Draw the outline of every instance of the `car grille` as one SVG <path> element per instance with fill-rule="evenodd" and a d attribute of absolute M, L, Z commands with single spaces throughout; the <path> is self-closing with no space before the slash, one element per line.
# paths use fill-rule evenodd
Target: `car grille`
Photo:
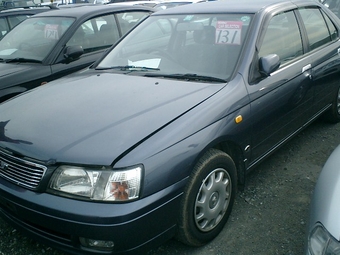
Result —
<path fill-rule="evenodd" d="M 46 171 L 47 167 L 25 160 L 6 154 L 0 151 L 0 176 L 8 180 L 17 184 L 18 185 L 23 186 L 30 189 L 36 189 L 38 186 Z"/>

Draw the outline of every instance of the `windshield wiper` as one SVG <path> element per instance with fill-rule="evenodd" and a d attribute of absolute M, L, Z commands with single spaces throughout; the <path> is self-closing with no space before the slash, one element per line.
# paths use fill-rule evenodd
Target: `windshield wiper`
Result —
<path fill-rule="evenodd" d="M 12 59 L 3 59 L 4 62 L 7 63 L 19 62 L 22 63 L 28 62 L 31 63 L 42 63 L 42 61 L 40 60 L 35 59 L 21 58 L 14 58 Z"/>
<path fill-rule="evenodd" d="M 101 67 L 95 69 L 98 70 L 113 70 L 130 71 L 157 71 L 161 70 L 159 68 L 155 68 L 140 66 L 127 65 L 125 66 L 119 66 L 105 67 Z"/>
<path fill-rule="evenodd" d="M 215 82 L 221 82 L 223 83 L 228 82 L 225 79 L 217 78 L 218 77 L 200 75 L 188 73 L 186 74 L 145 74 L 146 77 L 161 77 L 168 78 L 185 80 L 192 81 L 198 81 Z"/>

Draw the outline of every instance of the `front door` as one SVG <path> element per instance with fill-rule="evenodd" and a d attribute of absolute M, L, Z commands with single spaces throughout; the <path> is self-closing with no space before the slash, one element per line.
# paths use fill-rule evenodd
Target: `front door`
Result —
<path fill-rule="evenodd" d="M 304 49 L 296 16 L 294 11 L 280 13 L 272 17 L 262 31 L 264 32 L 259 35 L 259 48 L 254 59 L 254 63 L 258 65 L 260 58 L 273 54 L 277 54 L 281 62 L 279 69 L 266 78 L 260 72 L 260 67 L 254 69 L 252 80 L 249 85 L 253 126 L 252 141 L 252 162 L 255 163 L 260 159 L 261 155 L 266 155 L 292 135 L 311 117 L 313 101 L 311 57 L 304 55 Z"/>

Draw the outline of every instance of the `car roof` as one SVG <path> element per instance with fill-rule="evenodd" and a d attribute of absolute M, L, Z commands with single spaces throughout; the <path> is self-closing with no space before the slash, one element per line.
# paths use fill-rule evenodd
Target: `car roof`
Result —
<path fill-rule="evenodd" d="M 130 10 L 132 11 L 137 10 L 141 10 L 153 12 L 154 11 L 152 8 L 144 6 L 140 6 L 120 5 L 115 6 L 101 5 L 88 5 L 84 6 L 80 6 L 76 8 L 62 8 L 52 11 L 45 12 L 41 13 L 35 15 L 35 17 L 53 17 L 57 16 L 70 17 L 80 18 L 84 16 L 90 15 L 94 15 L 104 13 L 117 12 Z"/>
<path fill-rule="evenodd" d="M 56 7 L 47 5 L 46 6 L 32 7 L 22 7 L 8 8 L 0 9 L 0 16 L 7 16 L 19 14 L 36 14 L 50 10 L 57 9 Z"/>
<path fill-rule="evenodd" d="M 153 4 L 164 3 L 161 1 L 145 0 L 138 0 L 134 1 L 130 1 L 122 2 L 117 2 L 106 4 L 109 5 L 135 5 L 148 3 Z"/>
<path fill-rule="evenodd" d="M 199 3 L 192 5 L 182 5 L 175 8 L 171 8 L 164 10 L 158 11 L 152 15 L 169 14 L 174 14 L 197 13 L 255 13 L 267 7 L 272 6 L 278 5 L 279 6 L 299 4 L 320 5 L 317 1 L 309 0 L 222 0 L 218 1 L 211 1 Z"/>

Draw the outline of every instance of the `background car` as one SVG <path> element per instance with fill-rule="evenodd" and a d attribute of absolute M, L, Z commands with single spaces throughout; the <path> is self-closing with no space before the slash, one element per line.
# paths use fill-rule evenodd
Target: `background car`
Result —
<path fill-rule="evenodd" d="M 339 17 L 340 17 L 340 1 L 338 0 L 324 0 L 322 3 L 334 13 Z"/>
<path fill-rule="evenodd" d="M 18 24 L 22 21 L 29 17 L 38 13 L 39 13 L 53 9 L 55 9 L 51 6 L 39 7 L 27 7 L 27 6 L 23 8 L 0 8 L 0 41 L 4 35 L 12 29 Z"/>
<path fill-rule="evenodd" d="M 311 202 L 310 215 L 308 233 L 308 245 L 306 254 L 310 255 L 339 254 L 340 248 L 340 222 L 339 218 L 340 208 L 340 203 L 339 199 L 340 195 L 340 146 L 338 146 L 329 157 L 322 170 L 316 184 L 313 194 Z"/>
<path fill-rule="evenodd" d="M 119 4 L 130 5 L 139 5 L 151 7 L 153 8 L 155 6 L 159 3 L 159 1 L 147 0 L 145 1 L 132 1 L 118 2 L 108 3 L 108 5 L 115 5 Z"/>
<path fill-rule="evenodd" d="M 126 33 L 136 24 L 151 13 L 152 9 L 140 6 L 111 6 L 93 5 L 74 8 L 65 8 L 38 14 L 22 22 L 6 35 L 0 42 L 0 102 L 27 90 L 81 69 L 88 66 L 100 57 L 102 53 Z"/>
<path fill-rule="evenodd" d="M 179 0 L 176 0 L 172 1 L 163 1 L 159 3 L 152 7 L 157 11 L 159 10 L 163 10 L 165 9 L 174 7 L 187 4 L 199 3 L 206 2 L 206 0 L 192 0 L 194 1 L 186 0 L 182 0 L 184 1 Z"/>
<path fill-rule="evenodd" d="M 340 81 L 339 41 L 340 21 L 329 9 L 316 1 L 248 0 L 229 0 L 186 5 L 155 12 L 136 26 L 91 66 L 81 71 L 29 91 L 0 104 L 0 215 L 11 224 L 41 241 L 70 253 L 79 254 L 136 254 L 173 237 L 188 245 L 195 246 L 204 245 L 216 237 L 224 227 L 232 210 L 238 187 L 244 187 L 248 172 L 318 117 L 323 115 L 329 122 L 340 122 Z"/>

